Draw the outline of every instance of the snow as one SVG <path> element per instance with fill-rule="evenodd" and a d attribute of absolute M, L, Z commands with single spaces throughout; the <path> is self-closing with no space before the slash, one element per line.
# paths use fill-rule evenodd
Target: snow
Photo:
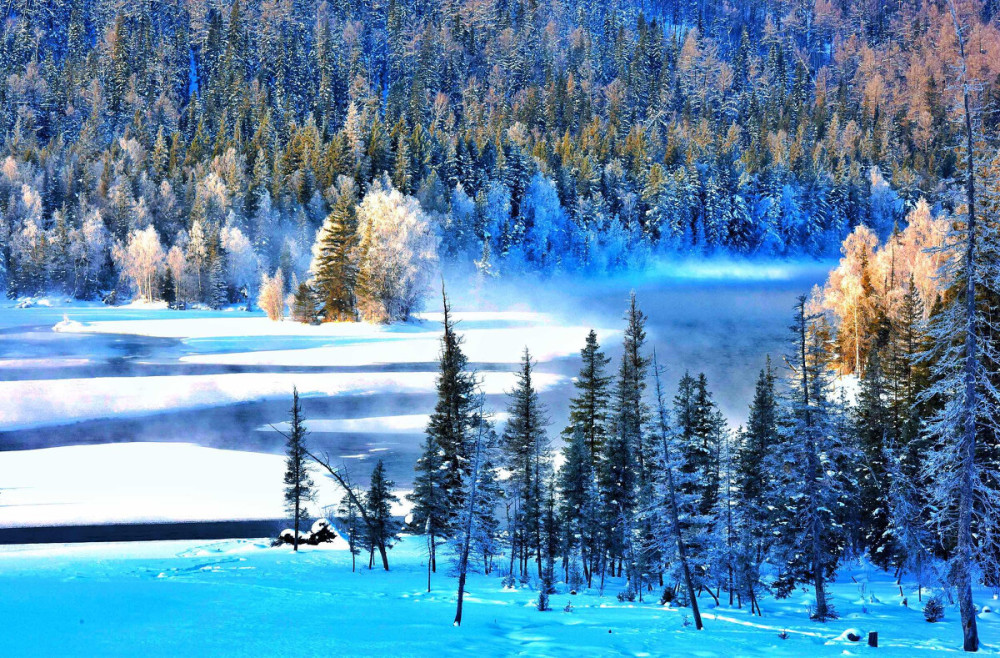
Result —
<path fill-rule="evenodd" d="M 247 314 L 243 317 L 159 317 L 147 319 L 123 319 L 101 320 L 84 323 L 66 320 L 58 325 L 57 331 L 102 334 L 123 334 L 182 339 L 202 349 L 213 347 L 213 353 L 189 355 L 181 358 L 183 363 L 238 365 L 326 366 L 358 366 L 392 363 L 430 363 L 436 361 L 440 344 L 440 312 L 417 315 L 418 321 L 394 325 L 374 325 L 362 323 L 330 323 L 314 326 L 289 321 L 273 322 L 264 317 Z M 471 362 L 518 363 L 527 344 L 536 360 L 543 361 L 577 354 L 590 326 L 560 324 L 553 316 L 535 312 L 514 311 L 510 312 L 455 312 L 459 329 L 466 338 L 463 347 Z M 269 349 L 273 344 L 284 343 L 279 338 L 302 338 L 298 349 Z M 619 331 L 606 329 L 599 332 L 602 340 L 618 335 Z M 243 351 L 250 337 L 255 338 L 252 351 Z M 312 347 L 315 341 L 324 342 L 321 347 Z"/>
<path fill-rule="evenodd" d="M 162 411 L 213 406 L 270 398 L 287 398 L 296 385 L 302 397 L 386 393 L 427 393 L 433 390 L 436 374 L 432 372 L 405 372 L 401 373 L 293 373 L 188 375 L 11 381 L 0 381 L 0 398 L 11 402 L 0 407 L 0 431 L 118 416 L 147 414 Z M 488 372 L 481 375 L 482 389 L 486 394 L 499 394 L 513 387 L 515 379 L 512 373 Z M 543 391 L 563 380 L 561 375 L 539 372 L 535 378 L 537 389 Z"/>
<path fill-rule="evenodd" d="M 53 331 L 60 332 L 81 332 L 84 330 L 84 326 L 79 322 L 72 320 L 70 320 L 68 316 L 64 315 L 64 319 L 60 322 L 53 326 Z"/>
<path fill-rule="evenodd" d="M 829 593 L 842 618 L 822 624 L 808 620 L 806 592 L 784 600 L 764 599 L 762 618 L 726 604 L 716 608 L 708 595 L 701 596 L 705 630 L 695 631 L 689 609 L 659 606 L 655 590 L 644 603 L 618 602 L 615 595 L 623 586 L 617 578 L 609 581 L 602 597 L 596 589 L 572 595 L 559 583 L 549 612 L 535 610 L 535 588 L 504 589 L 498 576 L 469 575 L 462 627 L 453 627 L 456 582 L 443 558 L 428 594 L 424 538 L 406 537 L 389 552 L 391 572 L 367 569 L 367 555 L 358 556 L 359 572 L 351 573 L 351 557 L 342 542 L 292 551 L 290 545 L 270 549 L 268 540 L 199 541 L 14 546 L 0 547 L 0 619 L 0 644 L 7 655 L 84 656 L 291 655 L 524 656 L 816 656 L 859 655 L 912 656 L 961 652 L 961 634 L 956 607 L 950 606 L 942 623 L 925 623 L 918 605 L 903 608 L 895 582 L 880 572 L 866 586 L 885 604 L 868 604 L 868 615 L 855 601 L 858 587 L 849 579 L 868 570 L 847 568 Z M 879 649 L 840 639 L 850 628 L 879 631 Z M 998 631 L 997 619 L 984 620 L 980 630 L 988 643 Z M 979 590 L 976 603 L 985 603 L 988 593 Z M 916 602 L 916 594 L 907 583 L 909 601 Z"/>
<path fill-rule="evenodd" d="M 181 443 L 125 443 L 64 447 L 3 453 L 0 462 L 0 503 L 0 527 L 9 527 L 169 521 L 233 520 L 283 518 L 283 456 L 232 450 L 221 450 Z M 330 481 L 317 470 L 313 478 L 319 487 L 316 502 L 334 504 L 340 497 Z"/>

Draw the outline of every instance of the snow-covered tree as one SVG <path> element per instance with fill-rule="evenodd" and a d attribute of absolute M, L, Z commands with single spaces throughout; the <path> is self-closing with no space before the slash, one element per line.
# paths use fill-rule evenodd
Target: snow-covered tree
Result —
<path fill-rule="evenodd" d="M 770 470 L 775 474 L 771 498 L 775 511 L 773 530 L 775 558 L 779 566 L 779 576 L 775 585 L 778 596 L 786 596 L 797 583 L 809 583 L 813 587 L 815 599 L 811 612 L 813 618 L 822 621 L 837 615 L 827 599 L 826 583 L 833 576 L 845 544 L 842 510 L 847 488 L 845 437 L 838 434 L 828 363 L 830 350 L 816 324 L 817 317 L 807 314 L 807 297 L 801 296 L 795 307 L 794 323 L 791 327 L 793 351 L 786 357 L 789 367 L 787 404 L 779 428 L 780 442 L 773 454 Z"/>
<path fill-rule="evenodd" d="M 534 364 L 526 347 L 522 357 L 520 370 L 516 372 L 516 384 L 508 394 L 508 418 L 502 438 L 505 466 L 511 473 L 508 483 L 515 508 L 512 551 L 516 551 L 520 574 L 527 575 L 529 561 L 534 557 L 539 577 L 542 577 L 543 559 L 542 545 L 543 535 L 544 495 L 551 468 L 550 446 L 546 430 L 548 422 L 547 410 L 540 400 L 532 378 Z"/>
<path fill-rule="evenodd" d="M 264 272 L 261 276 L 260 291 L 258 301 L 258 305 L 267 315 L 271 321 L 280 321 L 284 316 L 285 303 L 284 296 L 284 276 L 280 267 L 275 273 L 273 277 Z"/>
<path fill-rule="evenodd" d="M 225 254 L 228 281 L 247 301 L 247 311 L 251 310 L 253 301 L 256 297 L 256 287 L 259 280 L 259 260 L 250 243 L 241 230 L 234 226 L 225 226 L 220 233 L 221 246 Z"/>
<path fill-rule="evenodd" d="M 405 196 L 385 181 L 378 181 L 370 188 L 357 210 L 359 242 L 358 253 L 357 304 L 363 318 L 373 322 L 387 322 L 406 319 L 421 307 L 437 262 L 437 244 L 427 217 L 414 197 Z"/>
<path fill-rule="evenodd" d="M 165 263 L 165 254 L 158 235 L 151 225 L 144 229 L 130 232 L 126 245 L 117 244 L 113 252 L 121 270 L 131 281 L 140 299 L 151 302 L 158 298 L 159 290 L 159 282 Z"/>

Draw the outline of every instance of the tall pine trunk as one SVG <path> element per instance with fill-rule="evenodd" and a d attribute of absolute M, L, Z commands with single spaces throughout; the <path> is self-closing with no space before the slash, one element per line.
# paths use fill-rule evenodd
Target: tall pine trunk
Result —
<path fill-rule="evenodd" d="M 949 8 L 954 24 L 960 53 L 962 82 L 966 156 L 967 235 L 965 249 L 965 297 L 966 317 L 965 340 L 963 428 L 959 454 L 961 458 L 957 550 L 954 574 L 963 631 L 963 649 L 974 653 L 979 647 L 977 621 L 972 592 L 973 537 L 972 533 L 973 481 L 975 465 L 978 393 L 977 389 L 978 359 L 977 355 L 978 325 L 976 320 L 975 279 L 976 254 L 975 164 L 970 93 L 963 36 L 954 0 L 949 0 Z"/>
<path fill-rule="evenodd" d="M 653 358 L 654 362 L 654 373 L 658 408 L 659 422 L 667 474 L 670 518 L 672 532 L 676 540 L 678 555 L 697 631 L 703 629 L 703 624 L 695 592 L 680 525 L 676 491 L 673 474 L 673 469 L 669 457 L 670 453 L 667 435 L 667 427 L 666 414 L 661 385 L 661 377 L 654 350 Z"/>

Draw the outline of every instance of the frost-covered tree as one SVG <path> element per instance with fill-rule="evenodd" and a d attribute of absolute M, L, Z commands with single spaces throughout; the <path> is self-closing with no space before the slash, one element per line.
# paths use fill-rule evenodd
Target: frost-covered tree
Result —
<path fill-rule="evenodd" d="M 812 618 L 823 621 L 834 617 L 836 613 L 827 600 L 826 584 L 835 571 L 845 544 L 842 512 L 846 494 L 847 478 L 845 437 L 839 435 L 831 393 L 829 362 L 830 349 L 816 323 L 818 317 L 808 314 L 806 297 L 802 295 L 797 302 L 791 331 L 793 351 L 786 357 L 790 371 L 788 377 L 788 397 L 779 426 L 780 441 L 773 454 L 770 469 L 775 475 L 772 485 L 774 555 L 779 567 L 779 577 L 775 585 L 778 596 L 786 596 L 797 583 L 807 583 L 813 586 L 815 600 L 811 613 Z"/>
<path fill-rule="evenodd" d="M 414 197 L 405 196 L 385 181 L 377 181 L 368 191 L 357 210 L 359 242 L 358 249 L 357 302 L 359 311 L 366 320 L 374 322 L 387 322 L 406 319 L 421 307 L 437 262 L 437 244 L 428 218 Z"/>
<path fill-rule="evenodd" d="M 140 299 L 149 302 L 156 300 L 159 293 L 159 282 L 165 263 L 165 254 L 158 235 L 151 225 L 142 230 L 130 232 L 126 245 L 116 244 L 115 249 L 115 258 L 121 270 L 131 281 Z"/>
<path fill-rule="evenodd" d="M 253 301 L 256 297 L 256 287 L 258 283 L 260 265 L 259 260 L 250 243 L 239 228 L 234 226 L 225 226 L 220 233 L 221 246 L 225 254 L 226 270 L 228 281 L 247 302 L 246 309 L 251 311 Z"/>
<path fill-rule="evenodd" d="M 263 271 L 261 278 L 258 306 L 265 312 L 270 320 L 279 321 L 283 319 L 285 306 L 284 293 L 284 276 L 282 271 L 279 267 L 273 277 Z"/>
<path fill-rule="evenodd" d="M 688 477 L 681 469 L 680 453 L 676 445 L 676 433 L 670 430 L 665 395 L 662 385 L 662 372 L 654 354 L 654 377 L 656 401 L 656 435 L 659 441 L 661 465 L 657 472 L 659 476 L 659 498 L 664 502 L 660 507 L 662 518 L 658 525 L 659 535 L 665 553 L 676 555 L 676 570 L 683 583 L 689 604 L 692 608 L 696 627 L 700 631 L 703 626 L 696 594 L 693 570 L 689 555 L 689 534 L 686 530 L 685 518 L 692 513 L 694 506 L 694 497 L 683 493 Z M 675 549 L 670 551 L 666 547 Z"/>
<path fill-rule="evenodd" d="M 1000 396 L 995 375 L 1000 359 L 996 320 L 1000 304 L 1000 226 L 997 219 L 1000 208 L 1000 157 L 984 155 L 978 141 L 982 138 L 982 113 L 966 61 L 967 28 L 954 2 L 948 1 L 959 52 L 962 96 L 964 206 L 945 242 L 943 273 L 953 283 L 939 311 L 932 316 L 928 333 L 932 344 L 929 356 L 932 383 L 921 398 L 940 401 L 925 426 L 925 436 L 931 447 L 926 461 L 932 484 L 929 493 L 933 521 L 950 554 L 950 582 L 957 590 L 965 651 L 978 651 L 977 609 L 972 598 L 975 573 L 983 571 L 997 573 L 1000 550 L 1000 506 L 997 493 L 1000 486 L 1000 463 L 996 447 L 1000 416 Z"/>

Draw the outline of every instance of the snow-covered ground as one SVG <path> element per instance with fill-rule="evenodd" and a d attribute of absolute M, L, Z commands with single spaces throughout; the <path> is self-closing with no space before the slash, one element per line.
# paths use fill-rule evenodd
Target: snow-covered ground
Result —
<path fill-rule="evenodd" d="M 496 576 L 472 575 L 467 583 L 463 626 L 453 627 L 457 581 L 440 569 L 428 594 L 423 538 L 406 538 L 389 553 L 391 571 L 351 571 L 351 559 L 341 542 L 292 554 L 289 547 L 267 548 L 265 541 L 167 542 L 0 547 L 0 653 L 12 656 L 180 656 L 211 655 L 272 656 L 342 655 L 351 656 L 791 656 L 878 655 L 910 657 L 962 651 L 957 608 L 949 607 L 942 623 L 925 623 L 914 587 L 904 585 L 910 607 L 903 607 L 897 586 L 888 575 L 856 565 L 846 567 L 831 590 L 832 602 L 842 618 L 823 624 L 807 620 L 808 591 L 783 600 L 764 599 L 762 618 L 728 605 L 716 608 L 707 594 L 701 598 L 705 630 L 694 630 L 689 609 L 660 607 L 656 590 L 642 604 L 617 601 L 621 582 L 609 582 L 602 597 L 596 590 L 573 595 L 560 583 L 547 612 L 536 610 L 537 592 L 530 587 L 505 590 Z M 996 612 L 980 613 L 980 631 L 989 651 L 995 646 L 1000 619 Z M 848 629 L 879 632 L 878 650 L 845 639 Z M 990 593 L 979 591 L 976 604 L 995 606 Z"/>
<path fill-rule="evenodd" d="M 284 517 L 283 500 L 284 459 L 279 455 L 216 449 L 181 443 L 126 443 L 63 447 L 0 453 L 0 482 L 4 488 L 0 504 L 0 527 L 40 526 L 173 521 L 275 519 Z M 315 514 L 320 514 L 322 504 L 337 504 L 342 493 L 317 470 L 313 478 L 317 485 Z M 345 456 L 331 455 L 334 464 Z"/>

